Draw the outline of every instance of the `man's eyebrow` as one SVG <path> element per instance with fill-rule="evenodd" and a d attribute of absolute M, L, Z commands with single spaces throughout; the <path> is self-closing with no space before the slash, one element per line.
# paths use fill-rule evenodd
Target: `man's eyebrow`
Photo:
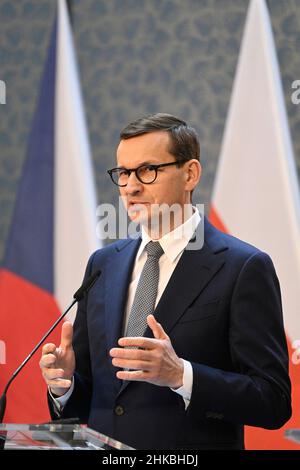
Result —
<path fill-rule="evenodd" d="M 135 167 L 136 168 L 137 168 L 144 165 L 155 165 L 159 164 L 159 162 L 155 162 L 147 160 L 147 161 L 142 162 Z M 121 165 L 116 168 L 128 169 L 127 168 L 127 167 Z"/>
<path fill-rule="evenodd" d="M 158 164 L 152 161 L 146 160 L 148 161 L 143 162 L 139 165 L 137 166 L 148 165 L 153 165 Z"/>

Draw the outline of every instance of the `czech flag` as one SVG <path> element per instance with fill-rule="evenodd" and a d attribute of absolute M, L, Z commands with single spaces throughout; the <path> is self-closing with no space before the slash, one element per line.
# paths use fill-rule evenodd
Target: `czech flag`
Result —
<path fill-rule="evenodd" d="M 15 206 L 10 233 L 8 238 L 3 268 L 0 273 L 0 394 L 13 373 L 72 299 L 74 293 L 81 284 L 86 263 L 91 253 L 98 248 L 96 233 L 96 200 L 89 147 L 71 30 L 65 0 L 58 0 L 58 14 L 53 30 L 30 136 Z M 7 406 L 4 422 L 33 423 L 50 420 L 46 402 L 46 388 L 38 365 L 41 353 L 37 352 L 11 385 L 7 395 Z M 60 327 L 48 340 L 59 344 Z"/>
<path fill-rule="evenodd" d="M 295 363 L 299 361 L 298 352 L 292 348 L 300 338 L 299 295 L 300 277 L 300 212 L 299 189 L 279 70 L 270 20 L 264 0 L 251 0 L 247 17 L 221 152 L 213 193 L 210 220 L 223 231 L 230 233 L 256 246 L 269 254 L 273 260 L 281 286 L 285 328 L 290 350 L 290 374 L 292 382 L 293 415 L 289 422 L 280 430 L 272 431 L 249 427 L 246 430 L 246 449 L 299 449 L 298 445 L 286 439 L 283 433 L 287 428 L 300 428 L 300 366 Z"/>

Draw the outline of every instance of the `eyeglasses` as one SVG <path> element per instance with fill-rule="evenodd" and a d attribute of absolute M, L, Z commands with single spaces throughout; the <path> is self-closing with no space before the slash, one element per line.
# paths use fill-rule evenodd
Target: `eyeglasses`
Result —
<path fill-rule="evenodd" d="M 134 169 L 128 169 L 120 167 L 114 168 L 107 171 L 110 176 L 113 183 L 120 187 L 124 187 L 128 184 L 128 180 L 132 172 L 134 172 L 137 178 L 141 183 L 146 184 L 151 184 L 156 180 L 159 168 L 168 166 L 173 165 L 177 165 L 179 166 L 181 162 L 174 161 L 176 162 L 165 163 L 161 164 L 145 164 L 138 167 Z"/>

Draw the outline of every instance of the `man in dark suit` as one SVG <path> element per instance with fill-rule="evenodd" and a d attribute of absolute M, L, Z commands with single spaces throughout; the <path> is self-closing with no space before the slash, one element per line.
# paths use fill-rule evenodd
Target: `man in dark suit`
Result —
<path fill-rule="evenodd" d="M 134 121 L 122 131 L 117 153 L 117 167 L 109 171 L 112 181 L 118 186 L 130 219 L 141 226 L 142 237 L 118 241 L 94 253 L 87 264 L 86 277 L 100 268 L 102 274 L 85 298 L 80 302 L 74 326 L 69 321 L 63 325 L 61 345 L 48 344 L 44 346 L 40 365 L 49 390 L 49 401 L 52 417 L 78 417 L 92 428 L 138 449 L 244 449 L 243 426 L 248 425 L 274 429 L 281 427 L 291 416 L 290 385 L 288 373 L 288 357 L 283 324 L 279 283 L 272 262 L 267 254 L 248 244 L 215 229 L 191 204 L 191 195 L 200 178 L 199 144 L 196 132 L 183 121 L 168 114 L 156 114 Z M 196 246 L 204 229 L 204 243 Z"/>

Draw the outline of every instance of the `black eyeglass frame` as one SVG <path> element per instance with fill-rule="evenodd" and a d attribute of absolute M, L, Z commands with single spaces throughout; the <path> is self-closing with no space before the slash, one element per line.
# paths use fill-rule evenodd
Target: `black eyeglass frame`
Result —
<path fill-rule="evenodd" d="M 111 179 L 114 184 L 120 187 L 124 187 L 127 186 L 128 182 L 125 184 L 119 184 L 114 181 L 113 177 L 113 173 L 115 173 L 117 169 L 118 170 L 123 170 L 127 172 L 129 178 L 131 173 L 134 172 L 138 180 L 143 184 L 151 184 L 157 179 L 158 171 L 159 168 L 174 165 L 178 165 L 178 167 L 185 162 L 174 161 L 174 162 L 165 163 L 159 164 L 143 164 L 136 168 L 129 169 L 121 167 L 116 167 L 106 171 L 110 176 Z M 139 177 L 138 173 L 139 169 L 145 167 L 149 167 L 153 170 L 155 170 L 155 175 L 154 179 L 150 182 L 145 182 Z"/>

